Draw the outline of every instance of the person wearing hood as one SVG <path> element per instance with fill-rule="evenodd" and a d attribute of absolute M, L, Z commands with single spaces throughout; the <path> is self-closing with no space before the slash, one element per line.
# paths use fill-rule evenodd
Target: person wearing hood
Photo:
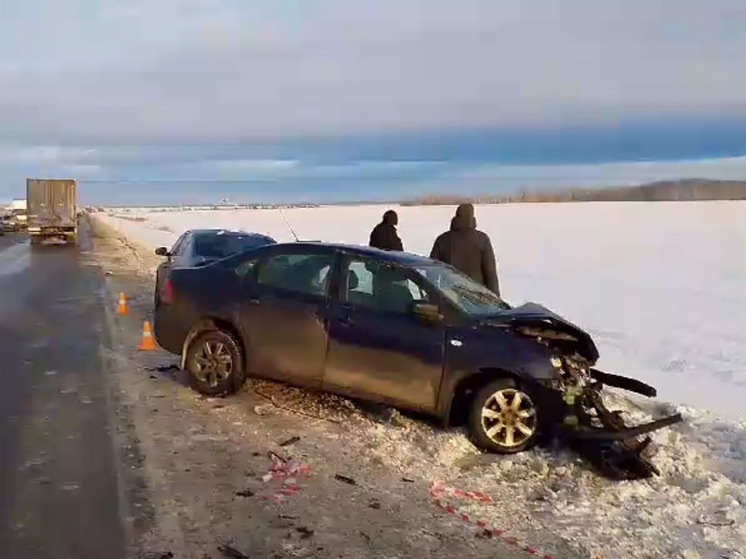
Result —
<path fill-rule="evenodd" d="M 455 215 L 451 221 L 450 230 L 439 235 L 436 239 L 429 258 L 441 261 L 454 267 L 478 283 L 485 286 L 497 295 L 500 296 L 495 254 L 489 236 L 476 228 L 476 223 L 473 204 L 460 204 L 457 209 Z"/>
<path fill-rule="evenodd" d="M 383 215 L 382 221 L 375 226 L 370 235 L 369 246 L 380 249 L 395 251 L 403 251 L 403 244 L 397 233 L 398 217 L 397 213 L 393 210 L 387 210 Z"/>

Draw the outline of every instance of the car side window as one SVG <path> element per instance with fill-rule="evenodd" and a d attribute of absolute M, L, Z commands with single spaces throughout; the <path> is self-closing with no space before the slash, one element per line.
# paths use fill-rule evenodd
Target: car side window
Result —
<path fill-rule="evenodd" d="M 185 241 L 189 234 L 183 233 L 177 240 L 170 251 L 172 256 L 176 256 L 180 254 L 180 252 L 183 248 Z"/>
<path fill-rule="evenodd" d="M 180 262 L 184 262 L 191 261 L 193 256 L 193 247 L 195 243 L 195 235 L 187 235 L 181 244 L 179 248 L 179 252 L 176 256 Z"/>
<path fill-rule="evenodd" d="M 259 261 L 259 257 L 254 257 L 245 260 L 239 264 L 234 268 L 234 273 L 238 276 L 242 278 L 248 278 L 252 277 L 255 270 Z"/>
<path fill-rule="evenodd" d="M 331 253 L 300 252 L 273 254 L 258 265 L 257 284 L 296 293 L 325 297 L 328 293 L 328 285 L 333 257 Z"/>
<path fill-rule="evenodd" d="M 410 277 L 404 268 L 375 260 L 357 257 L 351 257 L 344 268 L 342 286 L 342 299 L 357 306 L 379 311 L 401 314 L 411 314 L 414 303 L 421 302 L 429 302 L 431 298 L 427 291 Z"/>

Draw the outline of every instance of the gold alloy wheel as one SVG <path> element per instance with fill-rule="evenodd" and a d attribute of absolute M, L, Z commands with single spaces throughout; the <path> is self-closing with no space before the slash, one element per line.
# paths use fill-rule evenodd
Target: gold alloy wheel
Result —
<path fill-rule="evenodd" d="M 481 413 L 481 424 L 485 434 L 497 445 L 508 448 L 514 448 L 523 444 L 535 434 L 537 427 L 536 408 L 528 395 L 516 388 L 504 388 L 491 395 L 486 401 Z"/>
<path fill-rule="evenodd" d="M 223 342 L 212 340 L 206 340 L 195 354 L 193 358 L 193 363 L 195 367 L 194 374 L 199 380 L 214 388 L 219 382 L 227 379 L 233 371 L 233 359 L 230 352 Z"/>

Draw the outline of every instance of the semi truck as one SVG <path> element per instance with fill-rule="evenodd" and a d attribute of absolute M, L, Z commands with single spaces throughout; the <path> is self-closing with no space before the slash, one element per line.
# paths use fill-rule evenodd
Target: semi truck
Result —
<path fill-rule="evenodd" d="M 28 227 L 28 231 L 32 244 L 40 244 L 42 240 L 54 238 L 62 240 L 66 243 L 77 243 L 77 181 L 69 179 L 27 179 Z"/>

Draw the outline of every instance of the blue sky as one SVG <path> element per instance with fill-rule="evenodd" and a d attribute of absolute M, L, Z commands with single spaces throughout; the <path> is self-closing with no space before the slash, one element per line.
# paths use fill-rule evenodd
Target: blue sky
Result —
<path fill-rule="evenodd" d="M 161 0 L 157 2 L 106 0 L 4 0 L 0 6 L 0 199 L 19 188 L 23 176 L 44 174 L 75 176 L 82 180 L 175 179 L 248 180 L 275 174 L 328 172 L 328 167 L 353 166 L 342 173 L 361 172 L 360 162 L 413 161 L 454 163 L 445 176 L 452 180 L 467 165 L 596 164 L 613 161 L 676 161 L 705 160 L 746 154 L 746 4 L 741 0 L 530 0 L 379 0 L 371 3 L 346 0 Z M 432 164 L 414 174 L 432 182 L 443 176 L 443 167 Z M 403 184 L 414 172 L 410 166 L 400 177 Z M 707 161 L 702 170 L 718 171 Z M 387 174 L 402 170 L 389 164 Z"/>

